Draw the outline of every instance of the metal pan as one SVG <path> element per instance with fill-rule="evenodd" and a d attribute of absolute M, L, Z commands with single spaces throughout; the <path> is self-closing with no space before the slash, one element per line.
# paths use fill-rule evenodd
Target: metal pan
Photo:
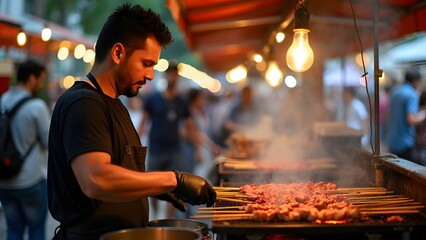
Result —
<path fill-rule="evenodd" d="M 200 232 L 184 228 L 172 227 L 151 227 L 149 228 L 144 228 L 126 229 L 107 233 L 101 236 L 99 240 L 202 240 L 202 236 Z"/>
<path fill-rule="evenodd" d="M 209 240 L 211 239 L 211 235 L 208 231 L 208 225 L 205 223 L 200 221 L 189 219 L 158 219 L 160 220 L 155 220 L 148 222 L 147 227 L 176 227 L 188 229 L 193 230 L 200 232 L 203 236 L 203 240 Z"/>

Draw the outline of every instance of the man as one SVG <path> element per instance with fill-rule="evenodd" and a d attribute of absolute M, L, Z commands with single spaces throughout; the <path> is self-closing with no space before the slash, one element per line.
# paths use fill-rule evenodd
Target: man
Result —
<path fill-rule="evenodd" d="M 361 139 L 362 146 L 368 147 L 368 125 L 369 123 L 368 118 L 368 114 L 367 109 L 363 102 L 356 97 L 356 89 L 353 87 L 345 87 L 343 90 L 343 98 L 344 106 L 342 120 L 346 122 L 346 126 L 353 129 L 361 131 L 363 135 Z"/>
<path fill-rule="evenodd" d="M 147 99 L 144 106 L 145 111 L 143 121 L 140 126 L 146 126 L 147 121 L 151 121 L 151 125 L 148 137 L 148 150 L 147 167 L 149 171 L 162 171 L 174 169 L 189 171 L 189 169 L 181 169 L 185 165 L 181 150 L 182 137 L 189 138 L 197 150 L 199 141 L 193 141 L 198 136 L 198 132 L 193 123 L 187 102 L 179 95 L 177 88 L 179 78 L 177 64 L 176 60 L 170 60 L 168 69 L 165 72 L 165 78 L 167 82 L 167 89 L 163 92 L 156 92 L 150 95 Z M 156 199 L 152 199 L 152 208 L 154 211 L 153 217 L 157 219 L 158 211 L 158 203 Z M 169 205 L 166 212 L 166 217 L 170 218 L 174 217 L 174 209 Z M 139 131 L 144 133 L 144 130 Z"/>
<path fill-rule="evenodd" d="M 412 151 L 414 147 L 415 139 L 415 126 L 422 122 L 425 118 L 424 110 L 419 113 L 419 99 L 416 90 L 420 86 L 421 80 L 421 75 L 416 69 L 410 69 L 405 74 L 405 82 L 391 91 L 389 96 L 388 123 L 387 127 L 388 131 L 387 140 L 388 147 L 390 152 L 404 159 L 413 161 Z"/>
<path fill-rule="evenodd" d="M 231 133 L 233 132 L 240 131 L 245 129 L 249 129 L 256 126 L 259 122 L 260 118 L 260 112 L 258 107 L 253 98 L 252 88 L 249 86 L 244 86 L 241 91 L 240 100 L 233 108 L 230 113 L 229 118 L 225 121 L 224 126 L 227 131 Z"/>
<path fill-rule="evenodd" d="M 49 209 L 53 217 L 61 223 L 56 233 L 54 239 L 98 239 L 102 234 L 120 229 L 142 227 L 146 225 L 148 220 L 148 196 L 155 196 L 172 202 L 183 211 L 183 201 L 194 205 L 203 204 L 210 206 L 214 203 L 216 195 L 211 186 L 201 177 L 175 171 L 159 172 L 145 172 L 145 149 L 141 146 L 139 138 L 125 107 L 118 98 L 119 95 L 136 96 L 143 85 L 154 78 L 154 68 L 160 56 L 161 48 L 172 42 L 172 35 L 156 13 L 137 5 L 124 4 L 109 16 L 99 35 L 96 46 L 96 57 L 93 67 L 85 80 L 77 82 L 58 99 L 53 114 L 49 137 L 48 185 Z"/>
<path fill-rule="evenodd" d="M 47 185 L 46 180 L 48 133 L 50 120 L 50 111 L 46 103 L 41 99 L 34 98 L 24 103 L 14 116 L 12 124 L 12 134 L 19 152 L 23 155 L 28 152 L 21 169 L 17 175 L 10 179 L 0 181 L 0 200 L 3 206 L 5 213 L 7 225 L 7 240 L 23 239 L 25 231 L 28 231 L 28 238 L 35 240 L 45 240 L 45 225 L 47 214 Z M 29 60 L 19 66 L 17 72 L 17 84 L 4 93 L 1 98 L 1 108 L 11 109 L 14 105 L 22 99 L 29 96 L 35 96 L 42 87 L 46 74 L 46 68 L 35 61 Z"/>

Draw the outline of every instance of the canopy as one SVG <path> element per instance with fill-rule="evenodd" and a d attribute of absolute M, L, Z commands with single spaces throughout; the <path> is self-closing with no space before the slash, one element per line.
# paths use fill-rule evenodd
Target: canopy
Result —
<path fill-rule="evenodd" d="M 324 59 L 360 51 L 360 45 L 356 33 L 351 7 L 353 7 L 361 40 L 364 48 L 372 47 L 374 43 L 373 30 L 374 0 L 308 0 L 304 1 L 282 0 L 167 0 L 167 6 L 170 10 L 173 17 L 184 34 L 188 46 L 194 51 L 200 53 L 207 69 L 211 71 L 225 71 L 247 61 L 253 53 L 262 53 L 271 41 L 272 32 L 279 28 L 284 29 L 287 37 L 283 44 L 288 47 L 292 39 L 293 21 L 296 2 L 303 2 L 310 14 L 309 28 L 310 42 L 315 54 Z M 378 22 L 379 32 L 379 42 L 397 38 L 415 32 L 426 30 L 426 21 L 420 16 L 426 16 L 426 0 L 379 0 Z"/>

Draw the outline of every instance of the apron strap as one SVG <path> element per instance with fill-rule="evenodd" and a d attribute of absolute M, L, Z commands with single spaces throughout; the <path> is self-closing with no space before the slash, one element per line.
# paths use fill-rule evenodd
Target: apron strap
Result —
<path fill-rule="evenodd" d="M 127 146 L 129 143 L 128 137 L 126 133 L 126 132 L 123 127 L 120 123 L 119 119 L 116 115 L 112 109 L 110 104 L 104 93 L 96 79 L 91 73 L 90 71 L 86 76 L 95 87 L 98 92 L 103 96 L 104 100 L 108 106 L 108 107 L 112 113 L 119 124 L 118 124 L 120 127 L 125 137 Z M 114 126 L 112 120 L 111 118 L 111 120 L 111 127 L 113 128 Z M 110 115 L 110 119 L 111 117 Z"/>

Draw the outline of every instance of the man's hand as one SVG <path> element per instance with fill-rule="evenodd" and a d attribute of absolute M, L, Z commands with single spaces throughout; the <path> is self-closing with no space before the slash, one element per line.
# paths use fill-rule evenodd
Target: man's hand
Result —
<path fill-rule="evenodd" d="M 216 192 L 208 182 L 203 178 L 192 174 L 175 171 L 177 182 L 177 187 L 172 193 L 177 195 L 184 201 L 193 205 L 200 205 L 205 204 L 209 207 L 213 205 L 215 201 L 216 197 Z"/>
<path fill-rule="evenodd" d="M 152 197 L 154 198 L 172 203 L 173 206 L 182 212 L 186 212 L 187 211 L 187 207 L 185 203 L 177 196 L 176 195 L 169 192 L 168 192 Z"/>

